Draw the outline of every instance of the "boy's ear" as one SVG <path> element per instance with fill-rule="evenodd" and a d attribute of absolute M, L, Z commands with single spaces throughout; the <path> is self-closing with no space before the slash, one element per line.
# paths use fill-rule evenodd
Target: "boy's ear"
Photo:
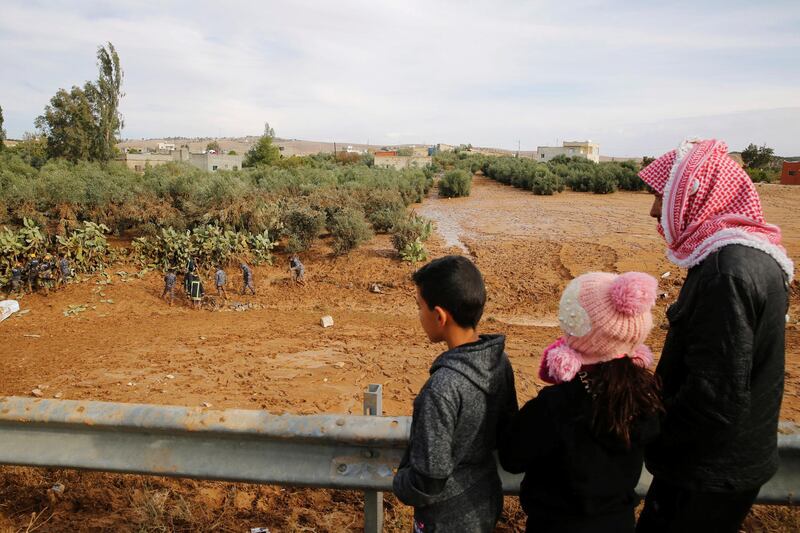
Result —
<path fill-rule="evenodd" d="M 435 306 L 433 310 L 435 315 L 437 324 L 441 327 L 444 327 L 450 319 L 450 315 L 446 310 L 439 306 Z"/>

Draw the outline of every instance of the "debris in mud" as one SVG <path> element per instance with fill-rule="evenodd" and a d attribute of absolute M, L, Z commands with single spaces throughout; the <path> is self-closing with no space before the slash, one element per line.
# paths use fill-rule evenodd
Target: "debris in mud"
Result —
<path fill-rule="evenodd" d="M 34 388 L 31 392 L 31 394 L 35 397 L 39 398 L 43 397 L 43 391 L 38 388 Z"/>
<path fill-rule="evenodd" d="M 37 334 L 24 334 L 23 337 L 32 338 L 41 338 L 41 335 Z"/>
<path fill-rule="evenodd" d="M 175 379 L 175 376 L 173 374 L 169 374 L 165 376 L 167 377 L 166 378 L 171 380 Z"/>
<path fill-rule="evenodd" d="M 324 328 L 332 327 L 334 325 L 334 321 L 332 317 L 328 315 L 329 316 L 325 316 L 321 317 L 320 322 L 321 326 Z"/>
<path fill-rule="evenodd" d="M 229 308 L 234 311 L 245 311 L 253 309 L 259 309 L 264 307 L 259 304 L 252 303 L 234 302 L 229 305 Z"/>
<path fill-rule="evenodd" d="M 666 278 L 670 277 L 671 273 L 670 271 L 666 271 L 668 272 L 664 272 L 661 276 L 662 279 L 666 279 Z"/>
<path fill-rule="evenodd" d="M 65 317 L 72 317 L 87 310 L 88 308 L 88 304 L 70 304 L 67 309 L 62 312 Z"/>
<path fill-rule="evenodd" d="M 65 488 L 65 486 L 61 483 L 54 483 L 49 490 L 55 493 L 60 494 L 64 492 Z"/>
<path fill-rule="evenodd" d="M 57 392 L 54 396 L 55 399 L 59 399 L 63 397 L 63 393 L 61 392 Z"/>
<path fill-rule="evenodd" d="M 208 408 L 212 407 L 212 404 L 208 402 L 204 402 L 200 405 L 203 406 L 201 407 Z"/>
<path fill-rule="evenodd" d="M 345 363 L 340 361 L 333 364 L 334 367 L 341 369 L 345 367 Z"/>
<path fill-rule="evenodd" d="M 373 293 L 379 294 L 383 292 L 379 284 L 376 283 L 372 283 L 369 288 L 370 292 Z"/>
<path fill-rule="evenodd" d="M 266 527 L 254 527 L 250 529 L 250 533 L 270 533 L 270 530 Z"/>

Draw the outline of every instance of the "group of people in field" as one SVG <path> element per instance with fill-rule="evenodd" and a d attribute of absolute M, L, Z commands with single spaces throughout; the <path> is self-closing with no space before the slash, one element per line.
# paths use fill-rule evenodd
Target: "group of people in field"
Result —
<path fill-rule="evenodd" d="M 61 252 L 57 259 L 51 254 L 46 254 L 40 258 L 35 253 L 30 255 L 25 263 L 18 261 L 12 266 L 10 279 L 8 283 L 7 292 L 7 297 L 21 296 L 26 291 L 30 293 L 41 291 L 47 296 L 50 290 L 61 288 L 67 285 L 74 274 L 69 261 L 69 255 L 65 252 Z"/>
<path fill-rule="evenodd" d="M 198 263 L 196 257 L 192 257 L 188 260 L 184 274 L 183 287 L 192 309 L 200 309 L 205 295 L 205 287 L 199 272 Z M 174 301 L 177 279 L 176 268 L 170 267 L 164 275 L 164 288 L 160 297 L 167 300 L 171 307 Z M 242 273 L 242 283 L 240 294 L 244 295 L 249 292 L 255 296 L 256 294 L 254 278 L 252 269 L 245 261 L 240 261 L 239 266 Z M 296 284 L 305 285 L 305 267 L 296 254 L 289 258 L 289 270 L 292 282 Z M 219 263 L 214 274 L 214 283 L 218 298 L 228 299 L 227 286 L 227 275 L 223 265 Z"/>
<path fill-rule="evenodd" d="M 763 484 L 773 476 L 778 468 L 777 434 L 784 379 L 785 325 L 794 266 L 781 244 L 781 229 L 766 222 L 757 192 L 749 176 L 729 156 L 723 141 L 690 139 L 648 165 L 639 174 L 655 196 L 650 213 L 666 243 L 668 259 L 689 270 L 676 302 L 667 310 L 669 330 L 654 374 L 649 369 L 655 360 L 646 342 L 652 328 L 658 281 L 646 273 L 584 273 L 570 282 L 561 296 L 558 315 L 562 333 L 543 353 L 538 376 L 549 385 L 518 409 L 513 373 L 502 334 L 480 334 L 478 329 L 487 295 L 479 268 L 463 257 L 447 256 L 428 263 L 413 274 L 420 322 L 430 342 L 446 342 L 448 349 L 433 361 L 428 379 L 414 401 L 410 442 L 393 481 L 394 494 L 414 510 L 414 532 L 428 533 L 492 531 L 503 509 L 503 495 L 494 455 L 508 472 L 524 474 L 519 497 L 528 518 L 528 532 L 737 532 Z M 638 522 L 635 517 L 636 488 L 644 463 L 653 476 Z"/>

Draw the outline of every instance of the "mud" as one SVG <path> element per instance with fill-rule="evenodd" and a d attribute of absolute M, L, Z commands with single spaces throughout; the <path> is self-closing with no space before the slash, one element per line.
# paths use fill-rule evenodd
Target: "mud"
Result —
<path fill-rule="evenodd" d="M 410 415 L 414 396 L 427 377 L 429 365 L 443 347 L 430 345 L 418 325 L 410 275 L 415 267 L 396 260 L 388 236 L 379 236 L 347 257 L 334 258 L 325 239 L 302 258 L 307 267 L 307 286 L 291 285 L 286 256 L 278 256 L 276 265 L 254 269 L 258 296 L 230 296 L 246 310 L 191 311 L 180 298 L 172 308 L 159 299 L 162 287 L 160 276 L 152 271 L 141 278 L 116 275 L 116 271 L 136 272 L 134 265 L 118 265 L 111 269 L 112 284 L 98 284 L 101 278 L 87 277 L 50 296 L 29 295 L 20 302 L 27 313 L 0 323 L 0 395 L 30 395 L 32 388 L 42 388 L 45 397 L 198 406 L 208 402 L 215 408 L 265 409 L 278 413 L 361 413 L 363 392 L 369 383 L 383 384 L 385 414 Z M 521 403 L 534 396 L 542 384 L 535 378 L 541 351 L 559 335 L 556 318 L 559 294 L 572 277 L 590 270 L 626 271 L 634 269 L 649 272 L 660 280 L 656 325 L 663 325 L 666 306 L 676 298 L 684 273 L 665 260 L 662 241 L 648 215 L 651 197 L 642 193 L 620 193 L 604 196 L 568 192 L 543 198 L 477 177 L 469 199 L 428 199 L 415 210 L 437 221 L 440 228 L 428 245 L 432 258 L 446 253 L 470 253 L 485 275 L 489 294 L 482 331 L 506 333 Z M 360 496 L 354 493 L 4 467 L 0 469 L 0 531 L 25 529 L 38 512 L 34 525 L 46 520 L 40 531 L 97 530 L 241 530 L 264 525 L 275 531 L 356 531 L 362 525 Z M 782 226 L 785 245 L 793 259 L 800 259 L 800 188 L 765 185 L 759 188 L 769 221 Z M 798 295 L 795 284 L 787 333 L 787 374 L 782 419 L 800 422 L 800 365 Z M 410 511 L 387 497 L 388 531 L 407 531 Z M 525 517 L 510 498 L 501 530 L 521 530 Z M 656 326 L 649 342 L 655 353 L 662 347 L 665 331 Z M 88 304 L 87 310 L 67 318 L 63 312 L 74 304 Z M 53 497 L 48 489 L 57 481 L 66 484 L 63 496 Z M 322 315 L 333 315 L 335 327 L 322 329 L 318 321 Z M 231 270 L 229 289 L 239 289 L 241 275 Z M 371 283 L 379 283 L 382 294 L 368 291 Z"/>

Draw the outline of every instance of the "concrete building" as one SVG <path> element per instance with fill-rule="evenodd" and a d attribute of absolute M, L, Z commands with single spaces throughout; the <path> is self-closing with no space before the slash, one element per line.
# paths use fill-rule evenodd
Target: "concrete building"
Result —
<path fill-rule="evenodd" d="M 150 153 L 124 153 L 120 159 L 128 168 L 137 172 L 144 172 L 147 166 L 160 166 L 175 160 L 174 155 Z"/>
<path fill-rule="evenodd" d="M 560 155 L 571 157 L 582 157 L 590 160 L 596 163 L 600 162 L 599 144 L 594 143 L 590 140 L 585 141 L 564 141 L 562 147 L 553 147 L 541 146 L 537 147 L 537 155 L 536 159 L 541 162 L 546 162 Z"/>
<path fill-rule="evenodd" d="M 426 155 L 413 155 L 403 156 L 399 155 L 397 151 L 376 151 L 374 155 L 374 167 L 393 168 L 400 170 L 406 168 L 411 168 L 415 167 L 420 168 L 424 167 L 432 162 L 432 157 L 427 156 L 427 148 L 425 151 Z"/>
<path fill-rule="evenodd" d="M 189 154 L 188 162 L 194 166 L 203 170 L 211 172 L 219 170 L 237 170 L 241 169 L 244 156 L 239 154 L 233 155 L 225 154 L 211 153 L 194 154 L 196 153 Z"/>
<path fill-rule="evenodd" d="M 209 153 L 190 153 L 188 147 L 184 146 L 168 154 L 154 153 L 125 153 L 119 160 L 125 163 L 128 168 L 137 172 L 144 172 L 147 166 L 157 166 L 176 161 L 186 162 L 202 170 L 212 172 L 219 170 L 238 170 L 242 168 L 243 155 L 236 155 Z"/>
<path fill-rule="evenodd" d="M 159 143 L 158 144 L 158 151 L 160 151 L 171 152 L 176 150 L 176 145 L 173 143 L 165 143 L 161 142 Z"/>
<path fill-rule="evenodd" d="M 783 163 L 780 183 L 784 185 L 800 185 L 800 161 L 784 161 Z"/>

